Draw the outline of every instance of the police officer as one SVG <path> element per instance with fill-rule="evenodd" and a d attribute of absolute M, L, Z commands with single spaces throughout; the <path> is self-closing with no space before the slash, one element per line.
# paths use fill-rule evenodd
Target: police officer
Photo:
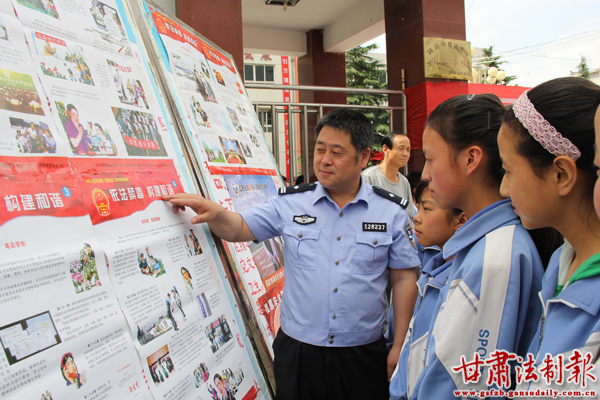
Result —
<path fill-rule="evenodd" d="M 207 222 L 213 233 L 230 242 L 261 240 L 282 235 L 285 241 L 285 287 L 281 311 L 281 326 L 273 345 L 277 399 L 389 399 L 388 380 L 397 363 L 416 297 L 416 271 L 419 261 L 414 247 L 407 211 L 408 201 L 383 190 L 371 186 L 361 181 L 361 172 L 368 162 L 374 135 L 370 122 L 362 113 L 346 109 L 337 109 L 327 114 L 317 125 L 313 168 L 319 182 L 280 189 L 280 193 L 263 204 L 236 214 L 197 195 L 181 194 L 162 197 L 172 204 L 175 212 L 180 208 L 191 207 L 198 215 L 192 218 L 192 223 Z M 394 345 L 389 353 L 382 338 L 386 303 L 384 292 L 389 278 L 392 282 L 395 329 Z"/>

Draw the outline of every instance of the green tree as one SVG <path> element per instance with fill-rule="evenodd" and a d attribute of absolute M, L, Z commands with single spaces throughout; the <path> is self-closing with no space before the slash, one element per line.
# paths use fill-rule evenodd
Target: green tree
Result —
<path fill-rule="evenodd" d="M 590 73 L 586 58 L 582 55 L 581 60 L 577 68 L 579 76 L 585 79 L 590 79 Z"/>
<path fill-rule="evenodd" d="M 483 48 L 482 50 L 484 58 L 480 63 L 484 65 L 488 68 L 495 67 L 501 70 L 500 66 L 507 63 L 507 61 L 501 60 L 501 56 L 495 56 L 493 53 L 493 45 L 490 45 L 489 48 Z M 497 80 L 496 84 L 503 85 L 508 85 L 518 77 L 515 75 L 507 75 L 502 82 L 498 81 Z"/>
<path fill-rule="evenodd" d="M 384 64 L 368 55 L 368 52 L 375 50 L 379 47 L 376 43 L 366 46 L 358 46 L 346 52 L 346 77 L 347 87 L 377 89 L 387 89 L 386 69 Z M 374 131 L 382 135 L 389 133 L 389 116 L 387 111 L 383 110 L 373 110 L 357 109 L 366 115 L 372 123 Z M 387 105 L 387 95 L 355 94 L 348 94 L 347 98 L 348 104 L 379 106 Z M 380 139 L 376 136 L 376 143 L 380 143 Z"/>

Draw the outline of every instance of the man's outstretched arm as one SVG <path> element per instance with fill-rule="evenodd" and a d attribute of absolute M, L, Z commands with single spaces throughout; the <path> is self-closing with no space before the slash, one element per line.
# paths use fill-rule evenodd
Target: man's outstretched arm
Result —
<path fill-rule="evenodd" d="M 211 231 L 220 238 L 232 242 L 243 242 L 255 240 L 255 237 L 240 214 L 235 212 L 229 211 L 220 205 L 212 201 L 206 199 L 199 195 L 183 193 L 166 196 L 163 196 L 163 200 L 171 204 L 175 213 L 188 207 L 198 214 L 190 220 L 192 224 L 207 223 Z"/>

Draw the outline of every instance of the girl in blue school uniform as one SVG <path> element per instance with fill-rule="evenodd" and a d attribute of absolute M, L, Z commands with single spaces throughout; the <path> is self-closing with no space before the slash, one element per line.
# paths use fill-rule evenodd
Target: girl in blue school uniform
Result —
<path fill-rule="evenodd" d="M 431 317 L 436 305 L 440 290 L 445 284 L 449 274 L 453 259 L 445 260 L 442 253 L 438 252 L 423 266 L 422 273 L 417 283 L 419 291 L 419 296 L 415 305 L 413 315 L 397 367 L 390 383 L 390 395 L 392 400 L 404 399 L 410 397 L 415 383 L 424 365 L 425 351 Z M 447 241 L 467 220 L 466 214 L 459 209 L 441 210 L 431 197 L 427 181 L 421 181 L 415 188 L 415 200 L 418 205 L 418 212 L 414 217 L 414 230 L 419 243 L 425 247 L 437 246 L 441 249 Z"/>
<path fill-rule="evenodd" d="M 470 218 L 444 245 L 443 258 L 447 260 L 453 258 L 446 284 L 441 291 L 431 321 L 424 365 L 411 394 L 410 399 L 455 399 L 454 389 L 487 389 L 487 376 L 481 376 L 477 383 L 464 383 L 462 374 L 453 371 L 453 367 L 461 365 L 461 355 L 468 361 L 473 360 L 476 352 L 482 359 L 488 359 L 491 353 L 498 349 L 524 356 L 534 336 L 541 311 L 541 305 L 537 297 L 543 273 L 542 264 L 535 244 L 515 213 L 510 201 L 500 195 L 499 190 L 503 175 L 497 142 L 497 136 L 505 109 L 499 98 L 492 94 L 457 96 L 443 102 L 430 114 L 423 135 L 423 150 L 426 162 L 422 177 L 429 182 L 429 190 L 438 207 L 443 209 L 460 208 Z"/>
<path fill-rule="evenodd" d="M 544 83 L 522 94 L 504 116 L 498 139 L 499 147 L 505 173 L 500 192 L 510 198 L 525 227 L 531 229 L 542 227 L 555 227 L 565 238 L 565 244 L 554 253 L 544 276 L 540 296 L 543 309 L 535 337 L 529 349 L 539 367 L 547 353 L 556 359 L 562 354 L 566 366 L 575 350 L 592 355 L 588 362 L 595 363 L 599 355 L 600 337 L 600 220 L 594 209 L 594 186 L 597 181 L 598 157 L 594 166 L 594 115 L 600 103 L 600 87 L 582 78 L 559 78 Z M 548 389 L 549 385 L 543 378 L 536 382 L 524 382 L 518 388 Z M 554 386 L 563 390 L 573 388 L 582 389 L 581 381 L 578 386 L 567 382 L 570 373 L 563 370 L 565 384 Z M 598 368 L 592 372 L 600 378 Z"/>

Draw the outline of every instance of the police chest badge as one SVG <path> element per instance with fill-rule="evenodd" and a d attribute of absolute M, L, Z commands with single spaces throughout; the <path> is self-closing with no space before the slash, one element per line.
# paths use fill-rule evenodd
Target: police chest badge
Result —
<path fill-rule="evenodd" d="M 404 229 L 406 235 L 410 241 L 413 247 L 413 248 L 417 249 L 416 244 L 414 237 L 413 230 L 411 225 L 410 222 L 406 224 Z"/>
<path fill-rule="evenodd" d="M 310 216 L 306 214 L 298 216 L 294 216 L 293 221 L 296 223 L 303 225 L 308 225 L 316 222 L 317 217 Z"/>
<path fill-rule="evenodd" d="M 362 223 L 363 227 L 363 231 L 378 232 L 387 232 L 387 225 L 386 223 L 368 222 L 364 222 Z"/>

